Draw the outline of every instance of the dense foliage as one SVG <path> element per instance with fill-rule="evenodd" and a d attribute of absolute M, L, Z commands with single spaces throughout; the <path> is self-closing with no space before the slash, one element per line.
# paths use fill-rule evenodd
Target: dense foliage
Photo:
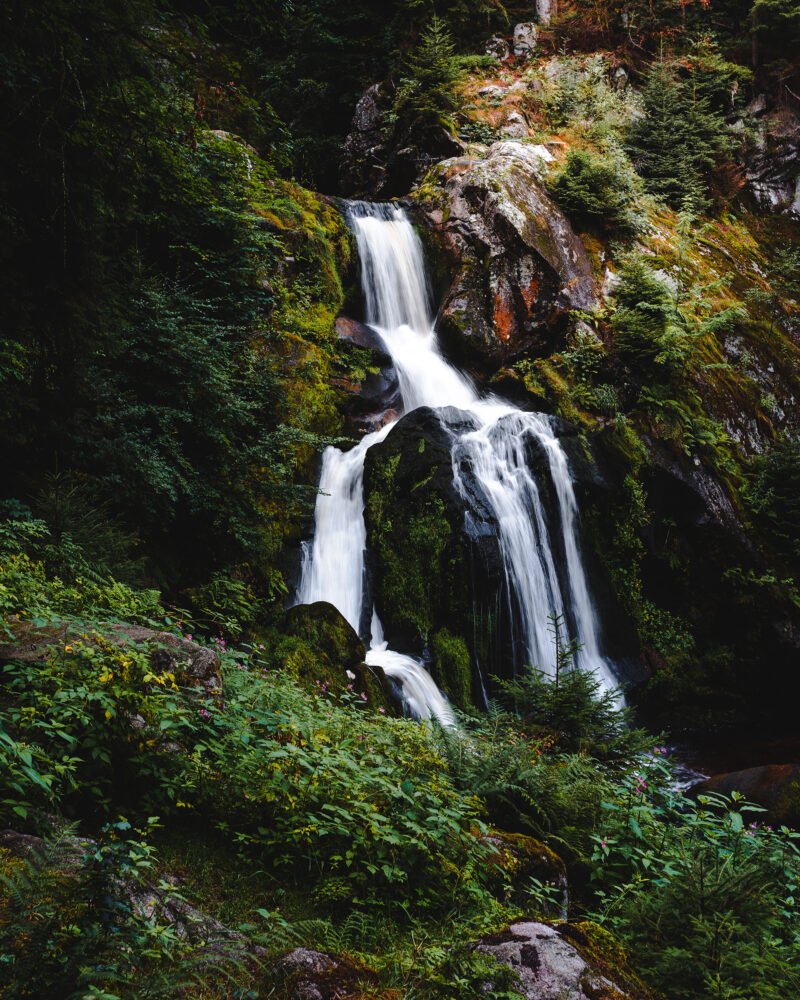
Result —
<path fill-rule="evenodd" d="M 507 688 L 523 716 L 499 709 L 446 732 L 379 712 L 360 697 L 304 688 L 265 665 L 269 650 L 226 650 L 220 642 L 223 688 L 216 696 L 154 666 L 152 647 L 108 637 L 90 622 L 64 623 L 43 661 L 10 663 L 4 670 L 0 717 L 0 822 L 41 835 L 21 857 L 0 851 L 1 977 L 5 996 L 174 996 L 202 980 L 204 996 L 248 996 L 273 974 L 253 961 L 248 938 L 266 946 L 262 959 L 294 942 L 357 952 L 385 984 L 419 997 L 453 996 L 489 975 L 498 997 L 514 997 L 513 980 L 458 946 L 518 915 L 549 912 L 557 887 L 539 878 L 510 887 L 489 850 L 493 824 L 531 832 L 560 850 L 585 887 L 572 900 L 570 918 L 595 918 L 620 935 L 653 985 L 675 997 L 762 997 L 795 989 L 798 922 L 793 889 L 800 870 L 796 836 L 758 823 L 758 810 L 738 799 L 691 802 L 675 790 L 673 770 L 643 732 L 627 730 L 625 714 L 584 675 L 568 668 L 574 645 L 564 648 L 558 681 L 521 681 Z M 226 915 L 242 933 L 201 930 L 182 937 L 169 914 L 178 912 L 193 925 Z M 185 886 L 176 886 L 168 865 L 184 873 Z"/>

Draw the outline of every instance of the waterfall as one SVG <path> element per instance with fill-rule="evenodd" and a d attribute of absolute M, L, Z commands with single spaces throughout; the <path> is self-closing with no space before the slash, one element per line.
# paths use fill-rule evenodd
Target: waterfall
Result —
<path fill-rule="evenodd" d="M 605 687 L 614 687 L 614 673 L 601 651 L 598 624 L 580 554 L 577 506 L 567 458 L 547 416 L 522 411 L 493 396 L 480 396 L 470 380 L 446 362 L 438 348 L 421 243 L 402 209 L 391 205 L 352 203 L 349 213 L 361 263 L 367 322 L 380 337 L 397 370 L 405 413 L 424 405 L 432 408 L 455 407 L 472 415 L 476 429 L 463 432 L 454 443 L 452 454 L 454 482 L 467 500 L 464 472 L 467 468 L 481 486 L 496 518 L 505 577 L 506 599 L 515 614 L 517 661 L 547 669 L 552 659 L 552 646 L 547 616 L 563 615 L 570 631 L 583 644 L 576 661 L 581 669 L 594 670 Z M 453 721 L 449 706 L 419 659 L 389 649 L 376 610 L 364 606 L 364 572 L 366 533 L 364 518 L 363 473 L 367 450 L 388 436 L 392 423 L 365 437 L 347 453 L 331 446 L 324 451 L 312 541 L 304 543 L 297 604 L 325 600 L 335 605 L 357 632 L 372 637 L 366 662 L 380 666 L 400 685 L 407 708 L 418 718 L 436 718 L 446 725 Z M 545 456 L 558 509 L 556 517 L 548 517 L 544 498 L 530 467 L 530 446 L 538 448 Z"/>

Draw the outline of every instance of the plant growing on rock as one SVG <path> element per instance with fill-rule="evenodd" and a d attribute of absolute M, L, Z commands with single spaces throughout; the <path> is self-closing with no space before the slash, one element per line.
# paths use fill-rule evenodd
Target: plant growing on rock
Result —
<path fill-rule="evenodd" d="M 637 220 L 632 208 L 637 186 L 637 179 L 629 164 L 625 163 L 623 155 L 611 158 L 583 150 L 572 150 L 568 153 L 566 164 L 553 183 L 552 190 L 559 204 L 580 224 L 611 230 L 631 231 L 637 227 Z"/>

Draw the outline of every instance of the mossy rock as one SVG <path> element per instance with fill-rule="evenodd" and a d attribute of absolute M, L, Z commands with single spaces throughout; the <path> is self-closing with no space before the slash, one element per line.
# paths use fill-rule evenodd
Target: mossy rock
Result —
<path fill-rule="evenodd" d="M 376 973 L 352 958 L 315 951 L 307 948 L 297 948 L 284 956 L 277 964 L 273 973 L 277 987 L 276 996 L 298 1000 L 340 1000 L 374 994 L 378 981 Z"/>
<path fill-rule="evenodd" d="M 365 511 L 374 595 L 388 638 L 401 647 L 422 654 L 436 625 L 457 607 L 463 612 L 469 603 L 468 577 L 459 533 L 464 513 L 454 494 L 450 448 L 451 436 L 437 412 L 422 407 L 402 419 L 383 442 L 369 449 L 365 467 Z"/>
<path fill-rule="evenodd" d="M 297 605 L 287 612 L 282 625 L 282 631 L 287 635 L 299 638 L 325 655 L 332 662 L 345 667 L 351 667 L 363 661 L 366 653 L 365 646 L 352 627 L 334 605 L 323 601 L 307 605 Z"/>
<path fill-rule="evenodd" d="M 587 962 L 591 966 L 624 991 L 624 996 L 630 1000 L 661 1000 L 660 995 L 648 987 L 631 966 L 628 954 L 616 937 L 600 925 L 589 920 L 575 923 L 566 923 L 558 925 L 557 929 L 560 936 L 571 943 Z M 611 989 L 604 993 L 600 993 L 594 1000 L 619 1000 L 621 994 L 616 990 Z"/>
<path fill-rule="evenodd" d="M 368 665 L 364 662 L 366 651 L 364 644 L 337 608 L 327 602 L 318 602 L 308 605 L 297 605 L 286 613 L 270 641 L 272 666 L 290 674 L 307 690 L 322 694 L 343 695 L 346 691 L 364 701 L 365 705 L 375 710 L 383 709 L 387 714 L 395 714 L 392 685 L 381 668 Z"/>
<path fill-rule="evenodd" d="M 560 894 L 549 909 L 549 916 L 561 915 L 566 907 L 568 890 L 565 864 L 557 854 L 539 840 L 524 834 L 507 832 L 492 829 L 480 839 L 487 850 L 486 862 L 488 867 L 490 888 L 507 902 L 522 908 L 530 904 L 529 885 L 532 879 L 554 887 Z"/>
<path fill-rule="evenodd" d="M 430 666 L 430 672 L 439 687 L 453 704 L 462 709 L 466 709 L 473 703 L 472 690 L 472 662 L 469 648 L 462 636 L 452 634 L 446 627 L 435 632 L 431 641 L 432 660 Z"/>

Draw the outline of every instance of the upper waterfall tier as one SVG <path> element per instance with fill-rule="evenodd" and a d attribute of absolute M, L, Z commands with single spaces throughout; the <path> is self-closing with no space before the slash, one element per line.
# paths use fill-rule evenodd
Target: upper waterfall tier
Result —
<path fill-rule="evenodd" d="M 453 481 L 461 488 L 466 471 L 476 480 L 493 511 L 504 568 L 506 599 L 515 621 L 517 667 L 528 663 L 547 670 L 553 659 L 547 616 L 562 615 L 582 647 L 577 657 L 579 667 L 596 671 L 605 685 L 614 686 L 614 675 L 601 651 L 599 628 L 580 554 L 577 505 L 567 458 L 547 416 L 524 412 L 493 396 L 480 396 L 472 382 L 444 359 L 437 346 L 421 242 L 403 210 L 396 206 L 354 203 L 348 213 L 358 247 L 368 322 L 379 335 L 397 370 L 405 413 L 424 406 L 435 408 L 454 407 L 473 418 L 452 440 Z M 385 440 L 395 424 L 388 424 L 347 452 L 331 447 L 324 454 L 312 541 L 304 546 L 301 581 L 296 600 L 302 604 L 324 599 L 335 605 L 361 634 L 374 633 L 370 662 L 381 663 L 380 651 L 385 649 L 380 622 L 365 594 L 364 563 L 366 540 L 363 487 L 364 466 L 367 450 Z M 427 684 L 419 682 L 420 661 L 407 660 L 407 699 L 417 715 L 442 715 L 441 706 L 424 701 Z M 558 510 L 555 517 L 545 509 L 537 476 L 530 467 L 528 442 L 543 451 Z M 403 681 L 402 655 L 386 650 L 383 657 L 394 676 Z M 462 488 L 466 513 L 469 490 Z"/>

